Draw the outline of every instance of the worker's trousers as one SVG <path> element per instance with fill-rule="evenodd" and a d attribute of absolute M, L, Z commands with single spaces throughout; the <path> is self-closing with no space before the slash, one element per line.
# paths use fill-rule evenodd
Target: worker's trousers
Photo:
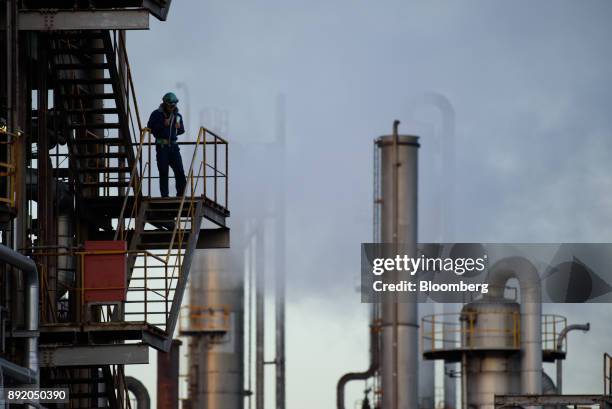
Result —
<path fill-rule="evenodd" d="M 156 145 L 156 158 L 160 181 L 160 192 L 162 197 L 168 197 L 169 193 L 168 183 L 169 171 L 169 167 L 172 168 L 174 174 L 176 185 L 177 196 L 182 196 L 186 185 L 186 180 L 181 156 L 179 146 L 176 144 L 165 144 L 163 145 Z"/>

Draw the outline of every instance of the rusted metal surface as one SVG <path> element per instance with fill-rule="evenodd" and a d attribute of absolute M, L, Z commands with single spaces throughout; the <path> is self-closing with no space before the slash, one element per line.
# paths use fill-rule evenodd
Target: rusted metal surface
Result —
<path fill-rule="evenodd" d="M 157 359 L 157 409 L 179 409 L 179 366 L 181 341 L 174 339 L 172 343 L 170 350 L 166 352 L 159 351 Z"/>

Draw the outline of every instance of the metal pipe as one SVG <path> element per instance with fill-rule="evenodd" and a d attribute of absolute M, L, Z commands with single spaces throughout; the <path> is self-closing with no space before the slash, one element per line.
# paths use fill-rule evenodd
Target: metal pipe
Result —
<path fill-rule="evenodd" d="M 381 152 L 381 243 L 401 243 L 403 253 L 416 258 L 417 224 L 418 136 L 397 135 L 397 127 L 399 123 L 394 122 L 394 135 L 381 136 L 376 143 Z M 418 308 L 415 299 L 410 299 L 406 302 L 398 303 L 393 300 L 382 303 L 382 337 L 381 342 L 382 356 L 380 364 L 382 395 L 382 407 L 390 409 L 418 409 Z"/>
<path fill-rule="evenodd" d="M 457 363 L 451 363 L 444 361 L 444 381 L 443 385 L 444 391 L 444 409 L 456 409 L 457 407 L 456 397 L 457 393 L 457 380 L 456 376 L 457 368 Z M 450 349 L 456 347 L 456 332 L 454 332 L 452 328 L 447 325 L 443 325 L 443 339 L 444 347 Z M 448 314 L 455 312 L 452 304 L 446 303 L 443 306 L 443 313 Z"/>
<path fill-rule="evenodd" d="M 144 384 L 139 380 L 131 376 L 127 376 L 125 379 L 126 386 L 129 391 L 133 394 L 136 399 L 137 403 L 136 409 L 150 409 L 150 396 Z"/>
<path fill-rule="evenodd" d="M 585 332 L 590 331 L 590 322 L 585 324 L 575 324 L 567 326 L 559 333 L 557 340 L 556 350 L 559 351 L 562 349 L 563 342 L 569 332 L 573 330 L 581 330 Z M 562 359 L 557 359 L 556 378 L 557 382 L 556 386 L 557 388 L 558 394 L 562 394 Z"/>
<path fill-rule="evenodd" d="M 503 299 L 505 286 L 509 279 L 515 278 L 519 281 L 521 301 L 521 323 L 520 336 L 521 358 L 521 393 L 538 395 L 542 393 L 542 349 L 541 316 L 542 311 L 541 300 L 541 285 L 539 276 L 535 267 L 530 261 L 522 257 L 508 257 L 498 261 L 489 269 L 489 292 L 486 299 Z"/>
<path fill-rule="evenodd" d="M 38 336 L 37 332 L 39 328 L 39 279 L 36 264 L 29 258 L 5 246 L 0 244 L 0 260 L 24 272 L 25 290 L 25 306 L 26 330 L 29 332 L 27 340 L 25 366 L 29 369 L 30 373 L 29 383 L 38 384 L 38 371 L 39 367 L 38 358 Z"/>
<path fill-rule="evenodd" d="M 285 229 L 286 207 L 285 190 L 286 186 L 285 173 L 286 137 L 286 103 L 284 94 L 279 94 L 277 98 L 277 111 L 278 125 L 276 142 L 280 152 L 278 160 L 279 187 L 276 193 L 277 197 L 276 202 L 277 206 L 275 225 L 275 280 L 275 339 L 276 373 L 276 409 L 286 409 L 286 373 L 285 334 L 286 330 L 285 319 L 285 305 L 287 265 L 286 260 L 286 234 Z M 227 159 L 226 157 L 226 182 L 228 176 Z M 227 206 L 227 183 L 226 186 L 226 208 Z"/>
<path fill-rule="evenodd" d="M 366 380 L 373 376 L 379 368 L 378 333 L 378 328 L 371 324 L 370 329 L 370 364 L 367 370 L 363 372 L 359 372 L 347 373 L 340 378 L 337 385 L 337 409 L 344 409 L 344 390 L 347 383 L 356 380 Z"/>
<path fill-rule="evenodd" d="M 265 268 L 264 259 L 265 255 L 264 236 L 263 226 L 258 223 L 255 238 L 255 279 L 256 283 L 255 332 L 255 345 L 256 363 L 255 361 L 256 373 L 255 375 L 256 383 L 255 409 L 264 409 L 265 377 L 264 363 L 265 334 Z"/>
<path fill-rule="evenodd" d="M 466 352 L 462 353 L 461 368 L 461 409 L 468 409 L 467 401 L 468 397 L 467 389 L 467 372 L 468 374 L 467 367 L 467 357 Z"/>

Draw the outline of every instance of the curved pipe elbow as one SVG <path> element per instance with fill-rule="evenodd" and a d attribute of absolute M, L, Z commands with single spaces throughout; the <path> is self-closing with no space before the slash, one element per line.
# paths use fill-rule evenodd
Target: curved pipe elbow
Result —
<path fill-rule="evenodd" d="M 375 374 L 379 367 L 378 354 L 378 335 L 375 327 L 371 326 L 371 339 L 370 343 L 371 355 L 371 360 L 369 368 L 363 372 L 355 372 L 344 374 L 339 380 L 337 386 L 337 409 L 345 409 L 344 402 L 345 399 L 344 392 L 345 387 L 348 382 L 356 380 L 366 380 L 375 375 Z"/>

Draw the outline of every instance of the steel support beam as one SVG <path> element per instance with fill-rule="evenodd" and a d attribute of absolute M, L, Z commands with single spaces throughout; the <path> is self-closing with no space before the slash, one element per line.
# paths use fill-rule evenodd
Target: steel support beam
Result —
<path fill-rule="evenodd" d="M 182 342 L 174 338 L 169 352 L 158 351 L 157 356 L 157 409 L 178 409 L 179 405 L 179 379 L 180 349 Z"/>
<path fill-rule="evenodd" d="M 599 405 L 603 407 L 610 404 L 612 401 L 612 397 L 601 395 L 499 395 L 495 397 L 495 408 L 513 407 L 517 407 L 559 405 Z"/>
<path fill-rule="evenodd" d="M 209 249 L 226 248 L 230 248 L 230 229 L 226 228 L 216 228 L 212 229 L 201 229 L 201 230 L 196 247 L 198 249 Z"/>
<path fill-rule="evenodd" d="M 149 347 L 145 344 L 114 344 L 112 345 L 70 346 L 41 347 L 40 352 L 40 366 L 47 367 L 80 366 L 109 365 L 115 365 L 145 364 L 149 363 Z"/>
<path fill-rule="evenodd" d="M 21 10 L 19 13 L 19 30 L 24 31 L 48 31 L 71 30 L 110 30 L 114 29 L 131 30 L 145 30 L 149 29 L 149 11 L 144 9 L 82 10 L 73 10 L 44 9 L 40 10 Z"/>

